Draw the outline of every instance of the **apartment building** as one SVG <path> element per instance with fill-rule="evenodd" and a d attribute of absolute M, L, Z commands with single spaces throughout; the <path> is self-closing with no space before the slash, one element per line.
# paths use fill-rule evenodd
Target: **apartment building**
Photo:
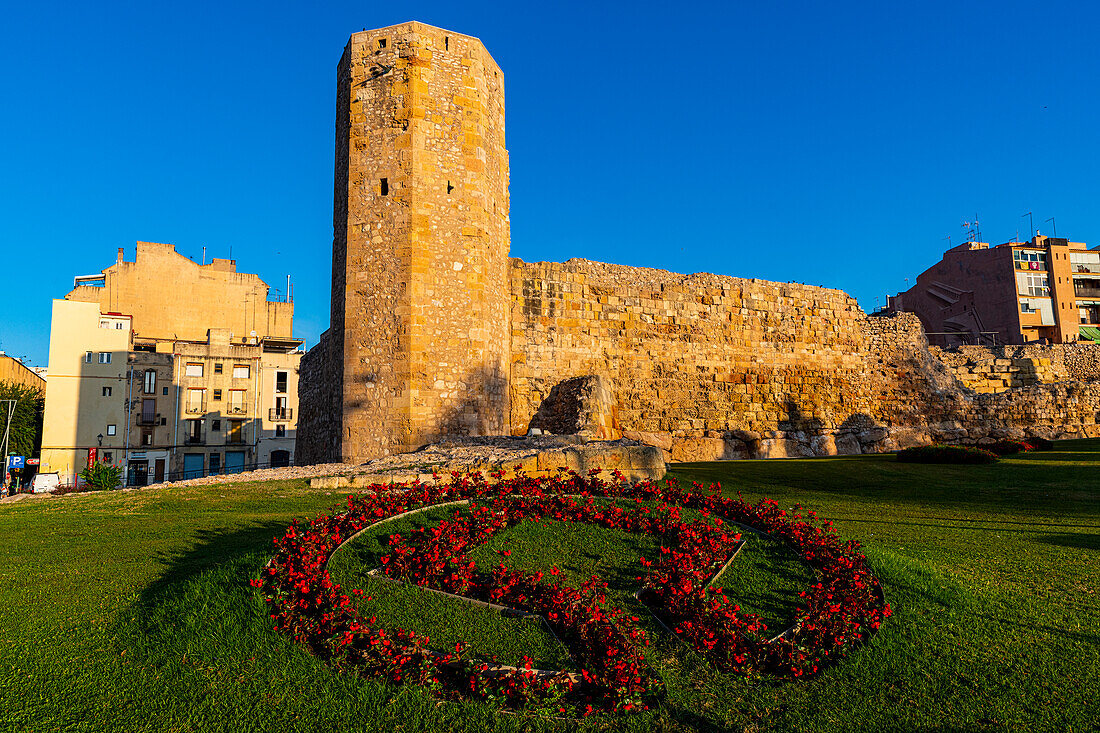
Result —
<path fill-rule="evenodd" d="M 125 263 L 121 249 L 116 264 L 98 275 L 78 277 L 66 299 L 54 301 L 50 357 L 51 382 L 56 368 L 62 377 L 53 391 L 47 386 L 41 470 L 59 472 L 62 482 L 73 482 L 83 467 L 96 460 L 123 467 L 129 485 L 239 471 L 258 466 L 289 465 L 294 461 L 298 380 L 302 340 L 291 336 L 293 304 L 287 300 L 270 301 L 268 286 L 255 275 L 238 273 L 231 259 L 200 265 L 176 253 L 171 245 L 138 242 L 136 261 Z"/>
<path fill-rule="evenodd" d="M 72 483 L 75 476 L 91 461 L 102 460 L 113 464 L 123 456 L 123 437 L 128 424 L 126 406 L 126 380 L 131 339 L 130 317 L 119 313 L 103 313 L 95 303 L 54 300 L 51 321 L 51 335 L 49 351 L 49 378 L 46 383 L 40 472 L 58 472 L 63 482 Z"/>
<path fill-rule="evenodd" d="M 888 310 L 915 313 L 922 322 L 932 344 L 947 346 L 962 344 L 1021 344 L 1030 342 L 1065 343 L 1081 340 L 1100 341 L 1100 248 L 1088 249 L 1084 243 L 1037 235 L 1028 242 L 1009 242 L 991 247 L 987 242 L 967 242 L 946 251 L 941 261 L 919 275 L 913 288 L 889 298 Z"/>

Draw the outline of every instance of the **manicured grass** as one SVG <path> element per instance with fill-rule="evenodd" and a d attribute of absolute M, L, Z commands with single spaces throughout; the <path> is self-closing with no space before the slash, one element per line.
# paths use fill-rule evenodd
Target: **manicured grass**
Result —
<path fill-rule="evenodd" d="M 834 520 L 842 536 L 860 538 L 896 612 L 872 641 L 810 683 L 779 684 L 730 678 L 661 635 L 650 652 L 665 679 L 669 697 L 657 710 L 620 720 L 577 723 L 502 715 L 484 704 L 440 704 L 420 689 L 396 687 L 337 673 L 270 630 L 263 605 L 249 585 L 289 520 L 324 512 L 342 499 L 292 482 L 75 496 L 0 505 L 0 668 L 0 730 L 264 731 L 333 730 L 713 730 L 1096 730 L 1100 685 L 1100 441 L 1060 442 L 1052 452 L 1011 456 L 992 466 L 933 466 L 896 463 L 892 456 L 682 465 L 675 474 L 723 485 L 752 499 L 770 495 L 788 506 L 799 502 Z M 536 561 L 530 552 L 552 557 L 570 576 L 595 570 L 628 589 L 630 563 L 602 559 L 614 553 L 633 555 L 632 539 L 553 526 L 512 529 L 494 540 L 509 543 L 511 564 Z M 754 587 L 751 578 L 783 577 L 782 553 L 769 568 L 753 570 L 732 596 L 782 616 L 782 592 Z"/>

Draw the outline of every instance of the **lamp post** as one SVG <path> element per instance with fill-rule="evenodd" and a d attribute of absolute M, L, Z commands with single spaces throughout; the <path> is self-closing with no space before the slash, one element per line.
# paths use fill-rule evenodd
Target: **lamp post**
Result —
<path fill-rule="evenodd" d="M 98 446 L 102 448 L 102 442 L 104 437 L 102 433 L 101 433 L 97 435 Z"/>

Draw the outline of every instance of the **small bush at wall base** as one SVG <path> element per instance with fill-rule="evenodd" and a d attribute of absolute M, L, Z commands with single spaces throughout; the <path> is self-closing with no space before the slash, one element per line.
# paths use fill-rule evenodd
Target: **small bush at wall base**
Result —
<path fill-rule="evenodd" d="M 1041 437 L 1029 437 L 1026 442 L 1031 446 L 1033 450 L 1042 451 L 1053 450 L 1054 444 L 1051 440 Z"/>
<path fill-rule="evenodd" d="M 933 445 L 908 448 L 901 451 L 896 455 L 899 462 L 933 464 L 989 464 L 997 462 L 997 455 L 990 451 L 982 449 L 955 445 Z"/>
<path fill-rule="evenodd" d="M 999 456 L 1013 455 L 1021 452 L 1025 452 L 1032 449 L 1032 446 L 1028 443 L 1012 440 L 1000 440 L 994 443 L 982 447 L 985 449 L 992 452 Z"/>

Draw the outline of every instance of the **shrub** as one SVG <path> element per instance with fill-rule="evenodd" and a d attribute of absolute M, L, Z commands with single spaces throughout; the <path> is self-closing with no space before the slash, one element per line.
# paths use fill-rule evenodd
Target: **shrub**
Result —
<path fill-rule="evenodd" d="M 1035 436 L 1037 437 L 1029 437 L 1026 442 L 1030 445 L 1033 450 L 1042 451 L 1052 450 L 1054 446 L 1053 441 L 1045 438 Z"/>
<path fill-rule="evenodd" d="M 1012 455 L 1030 450 L 1031 446 L 1024 442 L 1004 439 L 982 447 L 1000 456 Z"/>
<path fill-rule="evenodd" d="M 120 467 L 97 462 L 90 467 L 83 470 L 80 474 L 80 478 L 84 485 L 99 490 L 106 490 L 118 488 L 121 484 L 122 473 Z"/>
<path fill-rule="evenodd" d="M 897 455 L 898 462 L 913 463 L 938 464 L 989 464 L 997 462 L 997 455 L 990 451 L 982 449 L 955 445 L 932 445 L 907 448 L 901 451 Z"/>

